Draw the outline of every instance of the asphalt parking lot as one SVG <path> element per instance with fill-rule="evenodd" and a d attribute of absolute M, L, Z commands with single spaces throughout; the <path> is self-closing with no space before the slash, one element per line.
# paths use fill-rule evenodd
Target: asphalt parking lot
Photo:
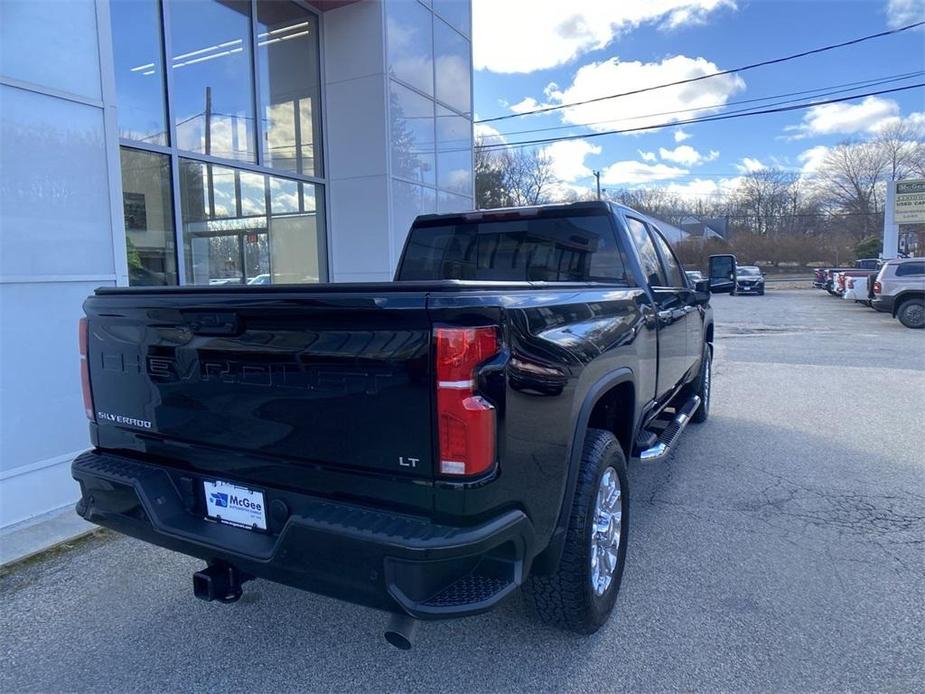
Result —
<path fill-rule="evenodd" d="M 717 343 L 713 409 L 709 422 L 690 427 L 673 457 L 665 465 L 631 467 L 631 525 L 627 568 L 613 620 L 593 637 L 577 637 L 541 626 L 528 615 L 519 597 L 481 617 L 424 626 L 412 652 L 398 652 L 382 640 L 383 615 L 265 582 L 248 583 L 244 600 L 231 607 L 195 601 L 189 578 L 200 562 L 124 538 L 103 535 L 69 551 L 25 564 L 0 578 L 0 691 L 36 691 L 431 691 L 615 690 L 777 691 L 844 690 L 921 691 L 925 664 L 925 333 L 906 329 L 890 317 L 813 290 L 769 290 L 765 297 L 714 297 Z"/>

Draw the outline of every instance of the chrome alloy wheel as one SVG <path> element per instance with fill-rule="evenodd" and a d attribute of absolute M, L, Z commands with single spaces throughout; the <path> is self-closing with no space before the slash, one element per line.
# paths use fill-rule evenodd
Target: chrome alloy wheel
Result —
<path fill-rule="evenodd" d="M 599 484 L 595 505 L 591 541 L 590 574 L 592 587 L 596 595 L 602 596 L 610 586 L 617 566 L 622 524 L 622 493 L 619 476 L 613 467 L 607 467 Z"/>

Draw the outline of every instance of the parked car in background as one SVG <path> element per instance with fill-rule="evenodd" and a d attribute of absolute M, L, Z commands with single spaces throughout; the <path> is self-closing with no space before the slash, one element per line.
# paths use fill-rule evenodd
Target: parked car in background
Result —
<path fill-rule="evenodd" d="M 830 293 L 836 294 L 835 285 L 836 273 L 857 270 L 878 270 L 883 262 L 878 259 L 858 259 L 852 266 L 846 267 L 816 268 L 814 272 L 813 287 L 825 289 Z"/>
<path fill-rule="evenodd" d="M 736 285 L 733 294 L 751 294 L 764 295 L 765 291 L 765 279 L 760 269 L 756 266 L 738 265 L 736 272 Z"/>
<path fill-rule="evenodd" d="M 823 289 L 826 285 L 826 278 L 827 268 L 822 267 L 814 269 L 813 287 Z"/>
<path fill-rule="evenodd" d="M 872 304 L 876 309 L 890 313 L 906 327 L 920 329 L 925 327 L 925 258 L 892 259 L 882 266 L 873 285 L 874 296 Z"/>
<path fill-rule="evenodd" d="M 833 274 L 833 282 L 832 293 L 838 296 L 844 296 L 847 286 L 847 281 L 851 278 L 866 278 L 871 273 L 867 270 L 859 269 L 852 269 L 848 270 L 841 270 Z"/>
<path fill-rule="evenodd" d="M 860 303 L 869 304 L 868 293 L 868 286 L 870 282 L 869 273 L 861 276 L 848 277 L 845 283 L 845 290 L 842 296 L 843 299 Z"/>

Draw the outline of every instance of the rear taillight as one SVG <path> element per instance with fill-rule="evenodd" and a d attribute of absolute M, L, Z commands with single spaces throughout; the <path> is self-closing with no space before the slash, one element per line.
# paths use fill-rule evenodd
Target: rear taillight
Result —
<path fill-rule="evenodd" d="M 82 387 L 83 400 L 85 409 L 85 413 L 88 419 L 93 420 L 94 416 L 92 397 L 90 386 L 88 360 L 88 344 L 89 340 L 88 325 L 87 319 L 84 317 L 79 320 L 78 332 L 80 361 L 80 368 Z"/>
<path fill-rule="evenodd" d="M 450 328 L 435 328 L 436 355 L 437 409 L 439 441 L 439 472 L 444 475 L 469 476 L 480 474 L 490 469 L 495 462 L 496 440 L 496 409 L 477 392 L 476 367 L 499 351 L 499 342 L 496 327 Z"/>
<path fill-rule="evenodd" d="M 873 283 L 873 293 L 876 294 L 880 294 L 881 292 L 881 284 L 878 280 Z"/>

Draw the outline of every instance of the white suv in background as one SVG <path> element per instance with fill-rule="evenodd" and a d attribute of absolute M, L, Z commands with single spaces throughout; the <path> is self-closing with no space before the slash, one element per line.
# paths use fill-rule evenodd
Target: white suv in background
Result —
<path fill-rule="evenodd" d="M 873 298 L 872 305 L 879 310 L 889 312 L 908 328 L 925 328 L 925 258 L 908 258 L 888 260 L 881 268 L 873 285 Z"/>

